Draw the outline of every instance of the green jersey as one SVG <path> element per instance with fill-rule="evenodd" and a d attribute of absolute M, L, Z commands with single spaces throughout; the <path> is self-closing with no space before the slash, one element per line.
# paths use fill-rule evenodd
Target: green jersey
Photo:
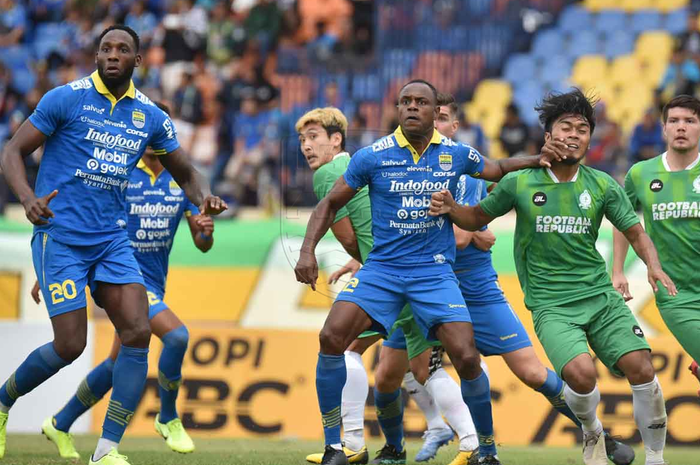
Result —
<path fill-rule="evenodd" d="M 697 160 L 684 170 L 670 172 L 665 153 L 657 157 L 633 165 L 627 174 L 625 180 L 625 190 L 633 205 L 641 208 L 644 216 L 645 228 L 656 248 L 663 268 L 676 285 L 678 290 L 678 295 L 672 298 L 662 286 L 656 294 L 656 300 L 659 308 L 667 307 L 700 300 L 700 278 L 694 271 L 700 258 L 700 169 L 700 164 Z"/>
<path fill-rule="evenodd" d="M 552 171 L 544 168 L 523 170 L 510 173 L 501 180 L 491 194 L 481 201 L 480 206 L 487 215 L 495 217 L 500 216 L 515 208 L 517 215 L 514 243 L 514 253 L 518 277 L 525 296 L 525 304 L 531 310 L 561 305 L 606 292 L 612 288 L 605 262 L 595 247 L 604 214 L 619 229 L 623 231 L 640 222 L 621 186 L 606 173 L 581 165 L 572 182 L 559 183 Z"/>
<path fill-rule="evenodd" d="M 356 236 L 360 253 L 364 264 L 373 245 L 372 228 L 371 207 L 367 187 L 364 187 L 342 208 L 336 214 L 335 223 L 348 216 Z M 322 166 L 313 173 L 313 187 L 316 197 L 320 200 L 328 194 L 339 177 L 344 174 L 350 162 L 350 156 L 346 151 L 335 156 L 332 161 Z"/>

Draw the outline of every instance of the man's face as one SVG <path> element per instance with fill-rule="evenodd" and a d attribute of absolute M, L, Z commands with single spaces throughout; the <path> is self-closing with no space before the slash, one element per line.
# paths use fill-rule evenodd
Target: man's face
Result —
<path fill-rule="evenodd" d="M 451 112 L 449 106 L 440 106 L 438 116 L 435 122 L 435 128 L 443 135 L 449 138 L 453 138 L 459 126 L 459 122 Z"/>
<path fill-rule="evenodd" d="M 698 142 L 700 139 L 700 119 L 691 109 L 676 107 L 668 110 L 667 118 L 663 128 L 663 133 L 669 147 L 677 152 L 684 153 L 692 150 L 697 152 Z"/>
<path fill-rule="evenodd" d="M 587 120 L 581 115 L 568 114 L 562 116 L 553 123 L 551 132 L 545 133 L 545 141 L 547 142 L 552 139 L 564 142 L 569 147 L 569 153 L 563 163 L 571 165 L 578 163 L 583 159 L 589 147 L 591 136 L 591 129 Z"/>
<path fill-rule="evenodd" d="M 116 30 L 112 30 L 104 36 L 97 51 L 95 60 L 100 77 L 108 87 L 117 87 L 127 82 L 131 79 L 134 68 L 140 65 L 141 61 L 141 57 L 135 49 L 135 44 L 132 38 L 126 31 Z"/>
<path fill-rule="evenodd" d="M 340 152 L 340 141 L 341 137 L 339 133 L 334 133 L 330 138 L 325 130 L 319 123 L 308 123 L 302 129 L 299 134 L 299 138 L 302 152 L 308 163 L 310 168 L 314 171 L 332 160 L 334 155 Z"/>
<path fill-rule="evenodd" d="M 434 127 L 434 122 L 437 118 L 438 108 L 435 101 L 435 97 L 431 90 L 427 85 L 419 83 L 413 83 L 403 88 L 399 95 L 398 108 L 399 123 L 403 131 L 408 134 L 429 136 Z"/>

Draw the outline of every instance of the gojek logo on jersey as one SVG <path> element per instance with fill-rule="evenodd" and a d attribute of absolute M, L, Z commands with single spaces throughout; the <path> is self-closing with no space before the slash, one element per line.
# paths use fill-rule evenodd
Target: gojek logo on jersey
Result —
<path fill-rule="evenodd" d="M 120 134 L 115 135 L 108 132 L 103 132 L 97 131 L 93 128 L 89 128 L 85 139 L 94 142 L 98 143 L 109 149 L 117 148 L 135 151 L 140 150 L 142 140 L 137 140 L 137 141 L 126 138 Z"/>
<path fill-rule="evenodd" d="M 448 189 L 449 185 L 449 180 L 441 181 L 430 181 L 426 180 L 418 181 L 413 180 L 401 181 L 391 180 L 390 192 L 395 192 L 403 194 L 407 194 L 411 193 L 416 195 L 420 195 L 424 193 L 430 193 Z"/>
<path fill-rule="evenodd" d="M 167 205 L 159 202 L 155 204 L 147 203 L 139 205 L 135 204 L 130 204 L 130 215 L 149 216 L 155 217 L 156 216 L 167 215 L 172 216 L 177 215 L 180 205 Z"/>

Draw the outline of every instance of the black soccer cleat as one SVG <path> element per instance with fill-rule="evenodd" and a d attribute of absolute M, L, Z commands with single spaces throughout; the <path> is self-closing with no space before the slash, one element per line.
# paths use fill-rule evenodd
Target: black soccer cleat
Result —
<path fill-rule="evenodd" d="M 478 461 L 479 465 L 502 465 L 500 461 L 496 455 L 490 455 L 490 454 L 483 457 L 480 457 Z"/>
<path fill-rule="evenodd" d="M 468 460 L 467 465 L 478 465 L 479 463 L 479 448 L 477 447 L 478 448 L 473 451 L 473 453 Z"/>
<path fill-rule="evenodd" d="M 616 465 L 629 465 L 635 460 L 635 452 L 631 447 L 621 442 L 606 432 L 604 432 L 605 436 L 605 443 L 608 459 L 612 461 Z"/>
<path fill-rule="evenodd" d="M 386 444 L 377 454 L 374 460 L 371 461 L 370 464 L 375 465 L 406 465 L 406 453 L 405 449 L 399 453 L 396 449 L 394 445 Z"/>
<path fill-rule="evenodd" d="M 348 465 L 348 460 L 345 454 L 342 450 L 337 450 L 328 444 L 325 448 L 324 454 L 321 463 L 323 465 Z"/>

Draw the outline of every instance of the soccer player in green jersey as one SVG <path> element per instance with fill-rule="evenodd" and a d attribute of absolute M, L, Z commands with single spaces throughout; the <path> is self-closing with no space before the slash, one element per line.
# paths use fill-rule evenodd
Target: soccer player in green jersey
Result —
<path fill-rule="evenodd" d="M 656 292 L 656 303 L 667 326 L 682 346 L 695 361 L 700 360 L 700 278 L 694 271 L 700 258 L 700 220 L 700 156 L 698 150 L 700 138 L 700 99 L 687 95 L 682 95 L 674 98 L 665 105 L 662 116 L 664 135 L 667 141 L 667 153 L 633 165 L 625 177 L 625 191 L 634 207 L 641 207 L 644 217 L 645 228 L 656 247 L 664 267 L 678 287 L 678 296 L 671 297 L 662 291 Z M 628 243 L 623 235 L 616 231 L 614 245 L 613 285 L 628 300 L 632 298 L 624 272 L 624 264 L 628 249 Z"/>
<path fill-rule="evenodd" d="M 555 369 L 566 382 L 565 400 L 581 422 L 584 434 L 583 458 L 586 465 L 605 465 L 607 461 L 602 425 L 595 412 L 601 396 L 596 384 L 596 369 L 588 348 L 589 344 L 597 356 L 610 370 L 627 378 L 632 387 L 634 416 L 645 446 L 647 465 L 662 464 L 667 420 L 663 396 L 651 362 L 650 349 L 636 320 L 612 286 L 605 263 L 595 246 L 603 215 L 621 230 L 648 267 L 649 280 L 655 291 L 659 280 L 672 296 L 676 293 L 674 284 L 661 268 L 654 246 L 642 227 L 624 191 L 609 175 L 579 164 L 586 154 L 595 124 L 594 107 L 579 89 L 567 93 L 549 95 L 537 109 L 545 130 L 545 142 L 558 141 L 565 143 L 568 150 L 565 159 L 553 162 L 551 168 L 530 169 L 511 173 L 504 177 L 490 195 L 474 207 L 458 205 L 447 190 L 432 195 L 430 216 L 448 215 L 455 225 L 474 232 L 514 208 L 517 215 L 514 252 L 517 270 L 527 308 L 532 312 L 536 333 Z"/>

